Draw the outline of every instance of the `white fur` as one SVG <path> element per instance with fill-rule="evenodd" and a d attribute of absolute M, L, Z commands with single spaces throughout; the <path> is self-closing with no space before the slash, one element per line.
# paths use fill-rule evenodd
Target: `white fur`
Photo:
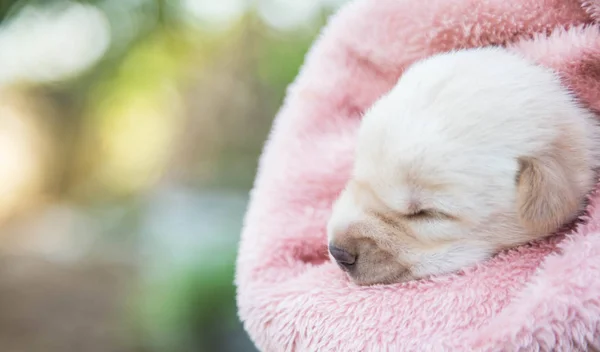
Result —
<path fill-rule="evenodd" d="M 358 284 L 397 281 L 453 271 L 487 258 L 500 249 L 520 244 L 549 234 L 531 233 L 520 221 L 517 206 L 519 158 L 539 156 L 568 130 L 567 143 L 583 161 L 573 190 L 582 200 L 595 181 L 593 170 L 600 165 L 600 131 L 591 113 L 579 106 L 553 73 L 499 47 L 459 51 L 438 55 L 417 63 L 407 70 L 394 88 L 374 104 L 364 117 L 359 133 L 354 169 L 351 181 L 369 186 L 373 193 L 369 198 L 355 193 L 362 188 L 347 188 L 336 202 L 328 227 L 329 242 L 343 246 L 348 237 L 367 237 L 410 269 L 410 275 L 399 278 L 384 275 L 377 279 L 367 279 L 365 275 L 374 276 L 384 266 L 363 268 L 361 273 L 349 274 Z M 390 235 L 372 219 L 372 212 L 395 213 L 402 226 L 409 229 L 412 236 Z M 434 218 L 416 221 L 405 218 L 411 211 L 411 206 L 443 212 L 453 218 Z M 348 235 L 348 228 L 362 223 L 362 230 Z M 359 263 L 368 254 L 357 252 Z M 385 262 L 386 268 L 397 264 Z"/>

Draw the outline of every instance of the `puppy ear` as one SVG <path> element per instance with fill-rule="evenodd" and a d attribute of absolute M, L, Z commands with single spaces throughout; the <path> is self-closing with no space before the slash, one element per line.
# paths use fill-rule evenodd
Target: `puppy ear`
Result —
<path fill-rule="evenodd" d="M 579 211 L 581 199 L 580 191 L 570 176 L 570 171 L 567 164 L 557 155 L 548 155 L 537 158 L 519 158 L 519 171 L 517 179 L 517 208 L 522 225 L 534 235 L 547 235 L 573 219 Z"/>

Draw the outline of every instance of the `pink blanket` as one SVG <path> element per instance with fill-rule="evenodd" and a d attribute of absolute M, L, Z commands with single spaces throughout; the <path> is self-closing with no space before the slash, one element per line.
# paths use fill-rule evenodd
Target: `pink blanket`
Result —
<path fill-rule="evenodd" d="M 306 59 L 304 67 L 289 91 L 284 105 L 277 117 L 262 158 L 240 245 L 236 275 L 239 315 L 254 342 L 262 351 L 551 351 L 575 351 L 600 346 L 600 187 L 591 196 L 587 215 L 570 229 L 545 241 L 503 253 L 486 262 L 458 273 L 425 280 L 386 286 L 357 287 L 327 257 L 325 226 L 334 200 L 346 182 L 351 166 L 354 139 L 362 112 L 379 96 L 392 86 L 409 64 L 431 54 L 452 49 L 500 44 L 509 46 L 542 64 L 556 69 L 585 105 L 600 113 L 600 0 L 358 0 L 350 3 L 332 18 Z"/>

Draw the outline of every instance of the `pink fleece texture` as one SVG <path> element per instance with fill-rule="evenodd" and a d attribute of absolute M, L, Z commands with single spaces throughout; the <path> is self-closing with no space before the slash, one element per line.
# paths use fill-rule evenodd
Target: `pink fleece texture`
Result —
<path fill-rule="evenodd" d="M 575 351 L 600 346 L 600 188 L 591 193 L 587 214 L 569 229 L 544 241 L 501 253 L 492 259 L 454 274 L 400 284 L 360 287 L 353 284 L 339 268 L 328 260 L 325 226 L 334 200 L 348 179 L 352 164 L 354 143 L 362 112 L 392 86 L 411 63 L 435 53 L 456 49 L 490 45 L 505 45 L 560 73 L 564 81 L 588 108 L 600 112 L 600 23 L 600 0 L 360 0 L 351 2 L 334 15 L 311 50 L 276 119 L 262 157 L 241 240 L 236 271 L 239 315 L 255 344 L 263 351 Z"/>

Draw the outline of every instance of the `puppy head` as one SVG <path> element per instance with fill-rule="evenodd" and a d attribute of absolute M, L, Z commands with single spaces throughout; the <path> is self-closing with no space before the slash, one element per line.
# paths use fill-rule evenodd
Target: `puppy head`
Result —
<path fill-rule="evenodd" d="M 578 106 L 552 73 L 502 49 L 488 48 L 442 54 L 416 64 L 406 72 L 396 86 L 367 112 L 360 127 L 353 175 L 334 206 L 327 230 L 331 257 L 358 284 L 392 283 L 453 271 L 487 258 L 500 250 L 546 236 L 574 218 L 581 209 L 585 194 L 592 188 L 599 157 L 595 153 L 599 131 L 589 113 Z"/>

